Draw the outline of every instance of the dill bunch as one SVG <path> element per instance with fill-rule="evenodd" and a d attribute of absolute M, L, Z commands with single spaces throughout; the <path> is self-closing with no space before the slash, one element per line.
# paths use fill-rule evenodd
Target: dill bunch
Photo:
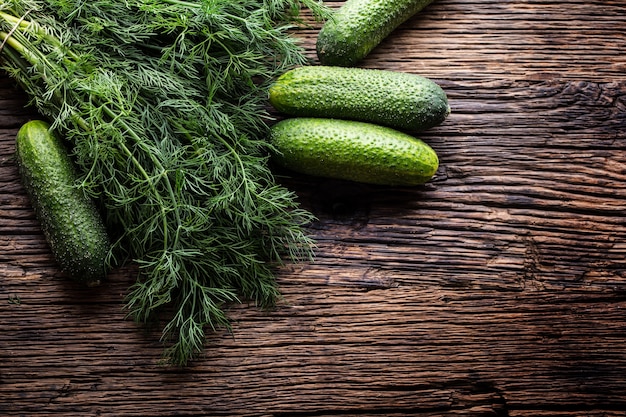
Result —
<path fill-rule="evenodd" d="M 295 194 L 277 183 L 268 166 L 268 115 L 266 111 L 267 90 L 273 79 L 290 67 L 307 63 L 302 50 L 288 31 L 297 23 L 301 7 L 309 7 L 318 18 L 325 18 L 327 11 L 318 0 L 102 0 L 0 0 L 1 67 L 18 81 L 36 107 L 69 142 L 81 175 L 81 187 L 101 205 L 107 225 L 115 239 L 110 262 L 117 265 L 132 261 L 139 265 L 139 275 L 128 291 L 126 308 L 136 321 L 147 324 L 167 313 L 161 337 L 165 345 L 164 358 L 170 363 L 183 366 L 203 351 L 206 330 L 230 325 L 223 304 L 244 299 L 252 300 L 262 307 L 272 306 L 280 295 L 275 279 L 275 267 L 283 263 L 312 259 L 314 242 L 306 235 L 305 226 L 313 220 L 312 214 L 299 207 Z"/>

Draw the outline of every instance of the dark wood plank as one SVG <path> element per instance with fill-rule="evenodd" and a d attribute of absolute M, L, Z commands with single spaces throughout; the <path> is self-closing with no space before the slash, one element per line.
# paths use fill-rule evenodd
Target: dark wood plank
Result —
<path fill-rule="evenodd" d="M 383 42 L 361 65 L 423 74 L 438 81 L 449 95 L 453 113 L 444 124 L 420 135 L 437 150 L 442 164 L 433 182 L 413 189 L 368 186 L 292 175 L 283 180 L 319 218 L 309 229 L 318 242 L 317 258 L 313 264 L 291 265 L 280 271 L 279 281 L 285 298 L 274 311 L 264 312 L 252 305 L 233 305 L 228 312 L 234 321 L 232 334 L 222 330 L 208 336 L 206 356 L 184 371 L 160 366 L 161 347 L 158 332 L 147 332 L 124 317 L 124 296 L 136 273 L 132 266 L 113 272 L 102 288 L 88 290 L 70 282 L 57 270 L 19 180 L 13 157 L 15 133 L 21 124 L 37 114 L 25 107 L 26 98 L 5 74 L 0 74 L 0 404 L 1 416 L 131 416 L 136 415 L 279 416 L 622 416 L 626 405 L 626 168 L 626 70 L 622 51 L 626 49 L 626 5 L 619 1 L 500 1 L 438 0 Z M 297 32 L 312 60 L 318 23 Z"/>

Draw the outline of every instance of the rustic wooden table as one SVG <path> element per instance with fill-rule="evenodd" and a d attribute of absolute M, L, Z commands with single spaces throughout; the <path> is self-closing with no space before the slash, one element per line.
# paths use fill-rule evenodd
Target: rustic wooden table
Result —
<path fill-rule="evenodd" d="M 448 93 L 453 112 L 444 124 L 421 135 L 437 150 L 442 164 L 435 178 L 424 187 L 410 189 L 366 186 L 297 176 L 285 181 L 320 219 L 310 229 L 319 245 L 316 263 L 286 268 L 279 277 L 284 300 L 276 311 L 265 313 L 252 306 L 234 305 L 229 312 L 234 321 L 233 333 L 219 332 L 208 337 L 206 357 L 184 370 L 163 368 L 158 363 L 162 350 L 157 334 L 147 334 L 125 317 L 123 296 L 134 276 L 131 268 L 112 273 L 108 282 L 95 292 L 67 282 L 55 266 L 18 178 L 13 156 L 15 131 L 34 114 L 22 93 L 5 74 L 0 75 L 0 415 L 5 416 L 202 416 L 517 416 L 623 416 L 626 405 L 626 149 L 626 2 L 622 1 L 472 0 L 438 0 L 393 33 L 361 65 L 424 75 L 436 80 Z M 318 26 L 297 32 L 312 59 Z"/>

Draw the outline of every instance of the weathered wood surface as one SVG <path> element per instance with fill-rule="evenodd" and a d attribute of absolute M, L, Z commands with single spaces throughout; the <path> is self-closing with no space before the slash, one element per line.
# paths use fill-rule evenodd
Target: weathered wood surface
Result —
<path fill-rule="evenodd" d="M 363 62 L 363 66 L 418 73 L 435 79 L 447 91 L 454 112 L 444 124 L 422 135 L 440 154 L 441 167 L 432 183 L 417 189 L 372 187 L 296 176 L 286 182 L 320 219 L 310 228 L 319 245 L 317 262 L 286 268 L 279 277 L 285 300 L 276 311 L 265 313 L 252 306 L 233 306 L 230 313 L 235 322 L 232 335 L 221 331 L 208 338 L 206 357 L 184 371 L 160 367 L 158 334 L 147 334 L 123 316 L 123 296 L 134 275 L 131 269 L 111 273 L 109 282 L 96 292 L 69 283 L 57 270 L 20 185 L 13 156 L 16 128 L 34 114 L 24 107 L 25 98 L 5 75 L 0 77 L 0 416 L 102 416 L 165 415 L 282 416 L 619 416 L 626 410 L 626 61 L 626 4 L 622 1 L 498 1 L 438 0 L 395 32 Z M 298 32 L 311 58 L 318 26 Z"/>

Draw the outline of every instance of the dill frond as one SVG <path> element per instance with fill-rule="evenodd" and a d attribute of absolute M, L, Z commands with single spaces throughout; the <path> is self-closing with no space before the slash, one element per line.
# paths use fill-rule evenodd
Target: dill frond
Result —
<path fill-rule="evenodd" d="M 22 85 L 36 107 L 73 146 L 73 153 L 82 175 L 82 187 L 101 205 L 110 231 L 118 230 L 111 258 L 137 262 L 141 272 L 128 292 L 126 309 L 137 322 L 148 323 L 165 311 L 173 313 L 162 330 L 166 361 L 182 366 L 202 352 L 206 330 L 230 325 L 222 306 L 245 298 L 267 308 L 281 295 L 275 281 L 275 267 L 283 263 L 312 259 L 314 242 L 306 235 L 305 226 L 313 220 L 312 214 L 300 208 L 294 194 L 277 183 L 267 164 L 268 115 L 265 110 L 268 84 L 287 69 L 307 62 L 296 40 L 287 33 L 298 21 L 300 7 L 308 7 L 322 20 L 328 13 L 320 0 L 130 0 L 119 2 L 108 0 L 0 0 L 0 41 L 5 43 L 0 55 L 2 67 Z"/>

